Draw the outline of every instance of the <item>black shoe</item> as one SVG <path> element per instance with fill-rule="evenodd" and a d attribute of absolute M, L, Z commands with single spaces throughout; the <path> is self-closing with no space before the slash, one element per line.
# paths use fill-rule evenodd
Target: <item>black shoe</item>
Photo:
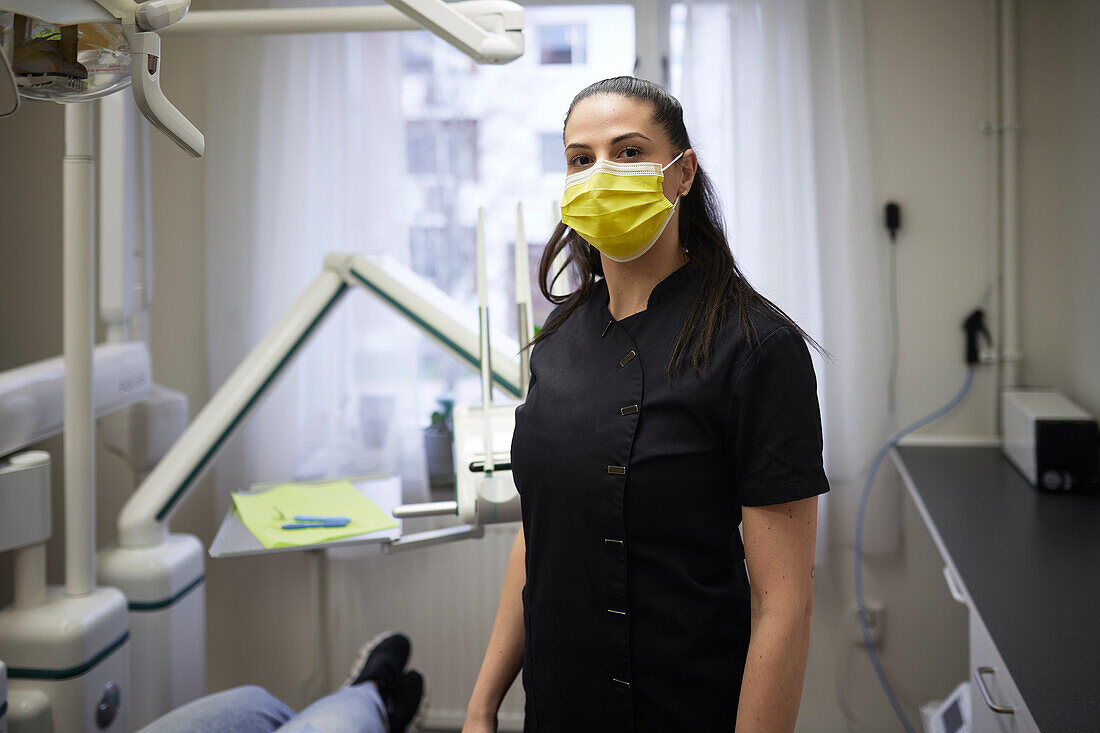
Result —
<path fill-rule="evenodd" d="M 393 707 L 389 711 L 390 733 L 404 733 L 409 727 L 418 725 L 426 703 L 425 684 L 424 678 L 418 671 L 410 670 L 404 674 L 397 688 L 393 701 Z"/>
<path fill-rule="evenodd" d="M 342 687 L 346 687 L 371 682 L 375 683 L 388 710 L 392 709 L 393 700 L 402 679 L 402 675 L 410 654 L 411 646 L 409 639 L 401 632 L 389 631 L 380 635 L 363 646 Z"/>

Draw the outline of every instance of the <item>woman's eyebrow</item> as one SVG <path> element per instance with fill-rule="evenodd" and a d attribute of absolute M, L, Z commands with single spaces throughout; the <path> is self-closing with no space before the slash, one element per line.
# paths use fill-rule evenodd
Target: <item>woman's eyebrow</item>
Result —
<path fill-rule="evenodd" d="M 652 142 L 650 138 L 638 132 L 630 132 L 618 136 L 611 140 L 609 144 L 613 145 L 624 140 L 635 137 L 641 138 L 647 141 Z M 572 143 L 565 147 L 567 151 L 574 148 L 590 148 L 589 145 L 582 143 Z"/>

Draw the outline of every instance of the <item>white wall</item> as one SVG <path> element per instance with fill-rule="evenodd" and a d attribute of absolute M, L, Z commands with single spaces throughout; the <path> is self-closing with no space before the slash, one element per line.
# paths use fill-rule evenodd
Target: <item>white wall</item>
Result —
<path fill-rule="evenodd" d="M 894 427 L 901 428 L 940 406 L 960 388 L 965 375 L 962 321 L 973 308 L 983 305 L 995 329 L 994 294 L 983 304 L 983 297 L 996 278 L 996 140 L 979 133 L 979 123 L 991 119 L 996 106 L 992 0 L 867 0 L 864 6 L 867 98 L 869 107 L 876 209 L 872 214 L 881 222 L 883 205 L 892 199 L 902 206 L 902 228 L 893 246 L 883 226 L 879 236 L 883 247 L 897 246 L 900 357 Z M 939 555 L 889 461 L 885 463 L 873 491 L 868 510 L 867 533 L 897 537 L 897 544 L 864 557 L 865 598 L 885 601 L 883 641 L 879 657 L 910 720 L 919 723 L 919 704 L 945 695 L 966 677 L 966 612 L 945 592 Z M 825 558 L 819 558 L 811 648 L 799 725 L 801 731 L 901 730 L 863 650 L 849 641 L 853 629 L 855 505 L 838 496 L 829 498 Z M 995 434 L 995 373 L 987 369 L 977 374 L 971 394 L 957 411 L 920 432 L 927 437 L 988 438 Z"/>
<path fill-rule="evenodd" d="M 897 428 L 941 405 L 963 381 L 961 320 L 975 306 L 985 307 L 991 330 L 997 333 L 997 138 L 979 132 L 980 123 L 996 120 L 996 6 L 994 0 L 866 0 L 866 27 L 868 90 L 878 205 L 892 199 L 902 204 L 903 228 L 898 239 L 901 352 Z M 1100 329 L 1093 314 L 1100 312 L 1096 283 L 1100 275 L 1100 143 L 1094 133 L 1100 105 L 1096 82 L 1100 51 L 1094 35 L 1100 27 L 1100 4 L 1083 0 L 1059 3 L 1019 1 L 1020 144 L 1021 311 L 1022 347 L 1021 384 L 1056 386 L 1096 414 L 1100 411 Z M 966 677 L 966 610 L 949 600 L 940 572 L 942 561 L 891 466 L 875 488 L 870 506 L 901 506 L 899 552 L 868 559 L 864 569 L 867 595 L 887 602 L 882 660 L 911 720 L 916 720 L 916 701 L 941 697 Z M 863 651 L 833 641 L 835 630 L 850 628 L 836 619 L 852 601 L 851 517 L 830 517 L 829 583 L 818 580 L 814 635 L 800 730 L 899 730 Z M 920 432 L 921 437 L 948 440 L 993 437 L 997 433 L 996 386 L 991 367 L 982 367 L 969 397 L 955 412 Z M 834 678 L 847 679 L 847 694 L 834 694 Z M 846 722 L 839 698 L 863 725 Z"/>
<path fill-rule="evenodd" d="M 994 119 L 993 0 L 866 0 L 868 84 L 878 204 L 896 198 L 903 206 L 904 226 L 898 243 L 902 346 L 897 422 L 907 423 L 942 403 L 961 383 L 962 317 L 980 302 L 996 272 L 995 141 L 979 132 L 979 123 Z M 1021 0 L 1021 203 L 1024 382 L 1058 386 L 1091 410 L 1100 413 L 1100 339 L 1094 315 L 1100 308 L 1095 282 L 1100 274 L 1100 146 L 1094 131 L 1100 112 L 1096 83 L 1100 6 L 1087 0 Z M 0 316 L 0 370 L 60 353 L 60 177 L 62 109 L 31 102 L 15 118 L 0 120 Z M 316 660 L 315 564 L 302 553 L 268 559 L 208 561 L 208 677 L 211 690 L 247 682 L 262 683 L 294 705 L 322 690 L 312 674 Z M 965 677 L 965 612 L 948 599 L 935 549 L 908 499 L 900 496 L 895 479 L 886 474 L 872 503 L 900 505 L 900 551 L 867 560 L 867 588 L 887 603 L 884 661 L 904 698 L 920 700 L 942 695 Z M 154 194 L 156 222 L 156 299 L 152 315 L 154 372 L 156 380 L 187 393 L 194 413 L 209 394 L 204 342 L 203 162 L 191 160 L 154 133 Z M 832 517 L 828 526 L 830 551 L 818 574 L 813 639 L 799 730 L 848 731 L 836 689 L 839 679 L 847 688 L 840 697 L 867 731 L 897 728 L 864 654 L 843 640 L 843 612 L 852 597 L 851 517 Z M 202 83 L 206 73 L 203 41 L 172 39 L 165 41 L 164 89 L 201 129 L 207 104 L 233 101 L 206 99 Z M 981 374 L 964 406 L 926 432 L 940 436 L 994 436 L 995 390 L 989 374 Z M 113 518 L 130 485 L 121 466 L 100 455 L 100 543 L 113 539 Z M 208 485 L 196 488 L 172 526 L 193 533 L 209 544 L 218 520 Z M 55 501 L 55 538 L 49 547 L 51 578 L 60 579 L 60 504 Z M 0 554 L 0 604 L 10 598 L 10 559 Z M 61 466 L 60 439 L 45 444 Z M 469 634 L 484 634 L 488 624 L 473 624 Z M 433 602 L 409 596 L 410 607 Z M 995 327 L 992 298 L 985 305 Z"/>
<path fill-rule="evenodd" d="M 866 4 L 866 63 L 878 215 L 886 201 L 895 200 L 901 205 L 902 225 L 897 244 L 900 350 L 896 428 L 909 424 L 944 403 L 962 384 L 964 376 L 962 322 L 996 278 L 996 139 L 978 131 L 981 122 L 992 120 L 996 108 L 992 0 L 926 0 L 869 0 Z M 984 436 L 994 433 L 995 372 L 990 369 L 978 371 L 973 390 L 963 408 L 925 429 L 924 434 Z M 993 331 L 997 320 L 992 297 L 985 305 Z M 890 246 L 883 226 L 880 241 Z"/>
<path fill-rule="evenodd" d="M 1026 384 L 1056 386 L 1095 415 L 1100 413 L 1100 294 L 1097 284 L 1100 279 L 1100 138 L 1097 133 L 1100 120 L 1100 41 L 1100 4 L 1090 0 L 1064 0 L 1058 3 L 1024 0 L 1021 5 L 1021 100 L 1024 129 L 1021 138 L 1022 187 L 1021 222 L 1022 343 L 1026 356 L 1021 375 Z"/>

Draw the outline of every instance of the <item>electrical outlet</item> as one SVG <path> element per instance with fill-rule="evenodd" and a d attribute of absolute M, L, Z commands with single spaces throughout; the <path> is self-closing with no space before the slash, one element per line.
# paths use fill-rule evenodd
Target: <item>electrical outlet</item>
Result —
<path fill-rule="evenodd" d="M 882 639 L 885 605 L 882 601 L 871 599 L 865 599 L 865 611 L 867 624 L 872 641 L 876 648 L 882 646 Z M 854 602 L 848 609 L 849 638 L 854 646 L 864 646 L 864 638 L 859 624 L 857 607 Z"/>

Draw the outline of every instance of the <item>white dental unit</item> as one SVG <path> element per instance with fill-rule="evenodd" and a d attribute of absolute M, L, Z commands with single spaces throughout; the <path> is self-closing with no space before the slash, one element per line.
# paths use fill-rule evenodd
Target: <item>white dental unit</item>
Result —
<path fill-rule="evenodd" d="M 187 15 L 189 0 L 0 0 L 0 117 L 17 112 L 21 97 L 66 102 L 64 177 L 64 356 L 0 374 L 0 551 L 14 550 L 14 604 L 0 611 L 0 731 L 131 731 L 205 692 L 205 601 L 203 548 L 196 537 L 168 532 L 169 520 L 220 449 L 350 287 L 363 287 L 391 305 L 483 378 L 483 406 L 455 411 L 457 500 L 394 508 L 395 517 L 458 514 L 466 525 L 392 538 L 388 550 L 482 535 L 484 523 L 519 520 L 518 498 L 507 467 L 514 404 L 491 405 L 492 384 L 516 399 L 525 396 L 528 380 L 527 352 L 516 362 L 517 342 L 489 333 L 482 234 L 478 245 L 480 323 L 463 319 L 461 306 L 391 259 L 330 254 L 313 282 L 224 383 L 186 429 L 186 399 L 154 383 L 148 349 L 141 340 L 128 340 L 134 284 L 141 281 L 145 308 L 152 299 L 151 266 L 133 273 L 134 254 L 151 243 L 123 246 L 120 226 L 149 230 L 148 219 L 118 203 L 115 190 L 101 191 L 100 235 L 100 246 L 111 255 L 101 260 L 101 315 L 107 323 L 110 344 L 94 345 L 94 155 L 89 101 L 129 87 L 143 116 L 192 156 L 203 155 L 205 138 L 160 91 L 161 33 L 212 34 L 339 32 L 426 28 L 481 63 L 505 63 L 523 54 L 523 8 L 508 0 L 389 0 L 391 6 L 198 12 Z M 118 545 L 96 554 L 94 462 L 97 417 L 101 436 L 143 479 L 120 513 Z M 65 585 L 46 586 L 45 542 L 51 536 L 50 455 L 26 447 L 64 430 Z M 533 336 L 526 248 L 516 247 L 517 297 L 521 339 Z M 113 111 L 108 99 L 101 104 L 101 129 L 126 127 Z M 120 155 L 104 133 L 101 153 L 105 174 Z M 27 34 L 32 24 L 57 26 L 44 35 Z"/>

